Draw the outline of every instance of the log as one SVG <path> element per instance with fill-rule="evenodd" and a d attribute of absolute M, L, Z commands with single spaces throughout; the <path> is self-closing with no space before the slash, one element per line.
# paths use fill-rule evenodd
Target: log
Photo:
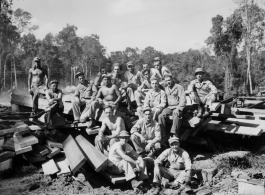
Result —
<path fill-rule="evenodd" d="M 80 167 L 82 167 L 86 161 L 86 159 L 84 155 L 79 148 L 79 147 L 71 135 L 68 136 L 68 137 L 63 143 L 65 154 L 69 162 L 70 166 L 71 169 L 73 173 L 76 173 Z"/>
<path fill-rule="evenodd" d="M 80 135 L 76 137 L 76 140 L 78 144 L 84 153 L 87 160 L 92 167 L 98 172 L 102 169 L 107 165 L 107 157 L 99 151 L 88 141 L 81 135 Z"/>

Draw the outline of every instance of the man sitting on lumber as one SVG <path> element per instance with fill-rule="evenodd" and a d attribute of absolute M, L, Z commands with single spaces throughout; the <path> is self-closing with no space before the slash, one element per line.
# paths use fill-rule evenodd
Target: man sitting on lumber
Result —
<path fill-rule="evenodd" d="M 184 89 L 182 86 L 174 82 L 171 74 L 169 75 L 165 75 L 165 82 L 167 85 L 165 88 L 165 92 L 167 97 L 168 107 L 164 108 L 162 112 L 158 117 L 158 121 L 161 126 L 161 131 L 163 135 L 167 135 L 168 136 L 162 138 L 164 142 L 166 137 L 166 141 L 168 139 L 169 135 L 169 131 L 166 131 L 166 119 L 171 115 L 172 115 L 173 123 L 170 132 L 171 135 L 178 136 L 180 127 L 182 122 L 182 112 L 186 104 L 186 97 Z"/>
<path fill-rule="evenodd" d="M 198 112 L 197 117 L 201 118 L 203 116 L 205 117 L 209 115 L 209 106 L 215 101 L 217 92 L 217 88 L 213 85 L 211 81 L 207 80 L 204 79 L 204 75 L 205 73 L 202 68 L 197 68 L 195 71 L 195 73 L 196 79 L 192 81 L 188 87 L 188 91 L 191 99 L 194 103 L 198 105 Z"/>
<path fill-rule="evenodd" d="M 108 168 L 109 173 L 115 174 L 119 174 L 124 173 L 127 181 L 131 181 L 132 186 L 135 190 L 140 187 L 143 183 L 143 179 L 144 180 L 148 178 L 147 172 L 146 165 L 142 157 L 138 155 L 128 143 L 127 143 L 130 137 L 129 133 L 128 132 L 124 130 L 120 132 L 119 137 L 119 141 L 113 144 L 110 149 L 108 159 L 109 159 Z"/>
<path fill-rule="evenodd" d="M 153 114 L 153 118 L 157 121 L 158 121 L 158 116 L 166 106 L 166 95 L 164 91 L 159 88 L 159 82 L 157 78 L 153 77 L 152 79 L 151 77 L 151 85 L 152 89 L 147 92 L 144 102 L 144 107 L 150 107 L 152 110 Z M 139 115 L 139 118 L 144 118 L 143 109 L 142 107 L 137 107 L 137 111 Z"/>
<path fill-rule="evenodd" d="M 150 107 L 147 107 L 143 109 L 144 114 L 144 118 L 139 119 L 133 127 L 132 126 L 131 133 L 131 139 L 133 143 L 136 150 L 137 154 L 141 155 L 148 151 L 148 156 L 150 157 L 154 157 L 156 151 L 159 151 L 161 148 L 161 143 L 160 145 L 161 139 L 161 134 L 160 125 L 156 121 L 152 119 L 152 112 Z"/>
<path fill-rule="evenodd" d="M 150 81 L 150 69 L 145 69 L 143 72 L 142 70 L 143 78 L 141 78 L 141 85 L 139 86 L 135 92 L 135 99 L 138 107 L 143 106 L 142 100 L 143 101 L 145 99 L 146 93 L 150 88 L 151 90 L 151 85 L 149 79 Z"/>
<path fill-rule="evenodd" d="M 79 122 L 80 121 L 81 123 L 80 115 L 81 117 L 81 108 L 86 106 L 86 108 L 88 107 L 95 98 L 97 93 L 97 89 L 94 84 L 88 84 L 88 82 L 84 77 L 84 73 L 82 72 L 78 72 L 76 75 L 77 80 L 78 78 L 79 83 L 76 88 L 72 102 L 72 106 L 74 118 L 74 122 L 75 124 Z M 86 119 L 85 114 L 82 121 L 84 122 Z M 83 113 L 87 112 L 84 109 Z"/>
<path fill-rule="evenodd" d="M 155 187 L 157 191 L 159 191 L 161 183 L 162 177 L 163 177 L 169 180 L 174 180 L 173 185 L 172 187 L 176 188 L 180 187 L 180 185 L 185 183 L 189 184 L 191 180 L 192 169 L 191 165 L 192 166 L 190 158 L 188 153 L 183 149 L 179 147 L 180 143 L 179 144 L 179 140 L 177 137 L 173 137 L 168 140 L 169 142 L 170 148 L 162 152 L 155 161 L 154 174 L 153 182 Z M 169 164 L 169 167 L 167 167 L 163 166 L 163 162 L 167 160 Z M 153 193 L 156 194 L 158 193 Z"/>
<path fill-rule="evenodd" d="M 46 90 L 46 99 L 48 100 L 49 110 L 47 113 L 46 118 L 46 124 L 49 124 L 51 118 L 54 113 L 58 113 L 62 114 L 64 110 L 64 106 L 62 100 L 62 92 L 58 87 L 59 82 L 56 80 L 52 80 L 50 83 L 50 89 L 48 90 Z"/>
<path fill-rule="evenodd" d="M 95 126 L 96 126 L 96 111 L 99 109 L 101 109 L 106 106 L 111 106 L 114 110 L 115 113 L 117 109 L 119 101 L 120 101 L 121 97 L 120 91 L 118 90 L 117 86 L 112 84 L 111 82 L 111 78 L 109 75 L 105 74 L 106 75 L 102 75 L 104 84 L 99 90 L 95 100 L 90 104 L 85 115 L 86 117 L 90 117 L 91 118 L 91 122 L 89 123 L 87 128 L 91 128 Z"/>
<path fill-rule="evenodd" d="M 45 90 L 48 89 L 48 74 L 46 70 L 47 69 L 42 68 L 41 65 L 41 59 L 38 57 L 33 58 L 32 67 L 29 71 L 28 82 L 28 86 L 29 92 L 32 96 L 33 105 L 32 108 L 32 115 L 34 116 L 38 111 L 38 101 L 40 94 L 45 94 Z"/>
<path fill-rule="evenodd" d="M 113 115 L 113 108 L 110 106 L 106 106 L 104 110 L 105 112 L 106 117 L 102 120 L 102 124 L 101 129 L 100 129 L 98 134 L 95 139 L 95 147 L 100 151 L 103 153 L 104 153 L 104 148 L 106 151 L 109 145 L 111 147 L 114 143 L 118 141 L 118 137 L 122 129 L 125 129 L 125 125 L 123 120 L 121 117 Z M 111 134 L 109 135 L 103 135 L 107 133 Z"/>

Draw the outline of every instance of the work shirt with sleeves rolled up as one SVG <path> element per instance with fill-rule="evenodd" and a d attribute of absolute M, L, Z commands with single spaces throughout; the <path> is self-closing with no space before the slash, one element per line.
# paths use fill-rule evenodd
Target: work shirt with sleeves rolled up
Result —
<path fill-rule="evenodd" d="M 85 99 L 89 99 L 94 100 L 96 97 L 98 90 L 96 86 L 92 83 L 91 85 L 90 83 L 84 92 L 83 97 Z"/>
<path fill-rule="evenodd" d="M 137 88 L 141 83 L 141 74 L 138 70 L 138 72 L 135 72 L 131 73 L 130 71 L 126 71 L 124 75 L 125 78 L 128 83 L 134 84 L 134 88 Z"/>
<path fill-rule="evenodd" d="M 159 123 L 152 119 L 151 118 L 151 122 L 149 124 L 145 118 L 140 118 L 132 128 L 131 130 L 131 134 L 135 133 L 136 132 L 140 133 L 146 140 L 154 140 L 154 138 L 157 142 L 160 141 L 161 141 L 161 131 Z"/>
<path fill-rule="evenodd" d="M 166 96 L 165 91 L 164 91 L 160 89 L 159 88 L 157 92 L 153 89 L 151 89 L 151 90 L 147 92 L 144 102 L 144 107 L 149 107 L 153 108 L 156 107 L 160 107 L 164 108 L 166 105 L 167 99 L 166 101 Z"/>
<path fill-rule="evenodd" d="M 212 94 L 217 94 L 217 88 L 213 85 L 211 81 L 207 80 L 203 80 L 201 83 L 198 79 L 194 79 L 196 80 L 191 81 L 190 85 L 188 87 L 188 91 L 189 93 L 192 91 L 198 92 L 197 93 L 200 98 L 202 98 L 211 93 Z"/>
<path fill-rule="evenodd" d="M 168 160 L 168 161 L 170 164 L 170 168 L 178 170 L 184 170 L 182 169 L 189 170 L 191 169 L 191 161 L 188 153 L 183 149 L 179 147 L 177 151 L 178 152 L 174 152 L 172 148 L 167 149 L 160 154 L 155 161 L 155 164 L 162 164 L 163 161 Z"/>
<path fill-rule="evenodd" d="M 75 91 L 74 95 L 80 98 L 81 100 L 84 96 L 84 92 L 85 92 L 87 88 L 88 87 L 84 85 L 80 83 L 79 83 L 76 88 Z"/>
<path fill-rule="evenodd" d="M 184 108 L 186 104 L 186 97 L 184 89 L 182 86 L 176 83 L 175 83 L 172 89 L 168 86 L 165 87 L 165 91 L 167 99 L 169 109 L 173 109 L 177 108 L 182 111 Z"/>

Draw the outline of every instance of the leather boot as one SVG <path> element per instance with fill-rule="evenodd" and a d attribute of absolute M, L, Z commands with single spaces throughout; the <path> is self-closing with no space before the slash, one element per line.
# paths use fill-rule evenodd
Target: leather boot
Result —
<path fill-rule="evenodd" d="M 204 111 L 204 106 L 202 105 L 198 105 L 198 112 L 197 116 L 198 118 L 202 118 Z"/>

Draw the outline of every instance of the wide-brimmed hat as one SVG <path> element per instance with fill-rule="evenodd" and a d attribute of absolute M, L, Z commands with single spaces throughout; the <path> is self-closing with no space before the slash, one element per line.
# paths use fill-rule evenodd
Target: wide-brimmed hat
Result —
<path fill-rule="evenodd" d="M 119 137 L 130 137 L 129 133 L 125 130 L 122 130 L 119 135 Z"/>

